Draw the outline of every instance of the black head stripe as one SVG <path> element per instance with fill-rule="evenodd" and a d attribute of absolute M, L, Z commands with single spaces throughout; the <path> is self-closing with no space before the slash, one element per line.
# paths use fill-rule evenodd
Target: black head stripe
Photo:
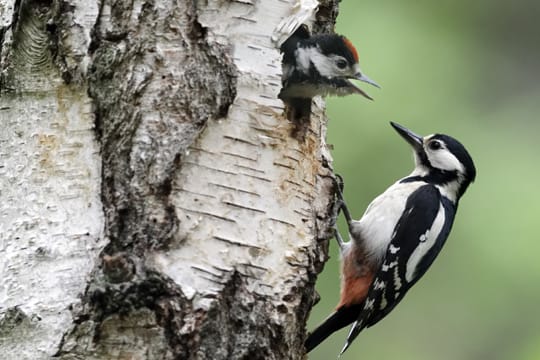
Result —
<path fill-rule="evenodd" d="M 470 155 L 465 148 L 460 142 L 453 138 L 447 135 L 440 134 L 436 134 L 431 138 L 436 139 L 443 141 L 446 145 L 447 149 L 464 165 L 467 179 L 471 182 L 473 182 L 476 176 L 476 169 L 473 161 Z"/>
<path fill-rule="evenodd" d="M 423 176 L 410 176 L 400 180 L 400 183 L 406 183 L 410 182 L 421 181 L 426 182 L 432 184 L 443 185 L 449 183 L 458 179 L 457 171 L 446 171 L 438 169 L 431 168 L 428 174 Z"/>

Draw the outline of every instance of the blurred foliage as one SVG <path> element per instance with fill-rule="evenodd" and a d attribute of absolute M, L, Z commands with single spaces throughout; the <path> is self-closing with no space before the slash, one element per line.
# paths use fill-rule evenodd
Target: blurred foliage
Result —
<path fill-rule="evenodd" d="M 540 3 L 535 1 L 509 2 L 498 0 L 440 2 L 432 1 L 403 2 L 395 0 L 365 1 L 348 0 L 341 3 L 336 31 L 349 37 L 359 50 L 362 70 L 382 86 L 382 90 L 361 84 L 375 99 L 373 103 L 359 96 L 329 99 L 327 103 L 329 120 L 328 142 L 334 145 L 334 168 L 345 177 L 345 196 L 355 217 L 359 218 L 370 201 L 392 183 L 412 170 L 412 155 L 408 146 L 388 124 L 391 119 L 423 135 L 439 132 L 454 136 L 467 147 L 476 163 L 479 176 L 462 200 L 453 231 L 440 256 L 426 275 L 387 318 L 361 334 L 342 359 L 540 360 L 540 238 L 537 233 L 540 214 L 540 164 L 540 123 L 537 119 L 540 109 L 540 85 L 538 67 L 540 58 L 539 27 Z M 338 252 L 333 240 L 330 252 L 331 257 L 316 285 L 322 299 L 314 308 L 308 326 L 311 330 L 333 311 L 339 295 Z M 310 360 L 335 359 L 347 335 L 348 329 L 335 334 L 309 355 Z"/>

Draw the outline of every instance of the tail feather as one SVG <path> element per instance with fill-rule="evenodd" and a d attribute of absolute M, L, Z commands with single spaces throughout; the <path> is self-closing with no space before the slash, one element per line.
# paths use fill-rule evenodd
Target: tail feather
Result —
<path fill-rule="evenodd" d="M 362 325 L 363 321 L 356 320 L 350 330 L 346 341 L 338 357 L 339 358 L 342 356 L 344 352 L 348 349 L 350 345 L 358 335 L 364 327 Z"/>
<path fill-rule="evenodd" d="M 333 333 L 357 320 L 359 314 L 361 310 L 361 305 L 353 305 L 351 306 L 344 306 L 340 308 L 329 317 L 309 335 L 305 342 L 306 351 L 309 352 L 317 346 Z"/>

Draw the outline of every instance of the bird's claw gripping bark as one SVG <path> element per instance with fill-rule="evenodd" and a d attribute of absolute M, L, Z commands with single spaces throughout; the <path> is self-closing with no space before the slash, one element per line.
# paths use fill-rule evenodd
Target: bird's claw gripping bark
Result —
<path fill-rule="evenodd" d="M 349 227 L 352 220 L 352 218 L 343 197 L 344 183 L 343 177 L 339 174 L 335 174 L 334 180 L 334 184 L 336 189 L 336 193 L 337 199 L 334 204 L 334 210 L 333 215 L 335 215 L 334 219 L 334 225 L 340 211 L 342 211 L 346 219 L 347 223 Z M 337 206 L 337 210 L 335 209 Z"/>

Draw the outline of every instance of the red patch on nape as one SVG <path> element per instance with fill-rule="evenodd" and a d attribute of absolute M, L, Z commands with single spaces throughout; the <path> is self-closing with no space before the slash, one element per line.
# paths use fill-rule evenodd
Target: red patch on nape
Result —
<path fill-rule="evenodd" d="M 358 63 L 359 60 L 357 51 L 352 42 L 345 37 L 343 37 L 343 40 L 345 45 L 351 52 L 352 53 L 355 60 Z"/>

